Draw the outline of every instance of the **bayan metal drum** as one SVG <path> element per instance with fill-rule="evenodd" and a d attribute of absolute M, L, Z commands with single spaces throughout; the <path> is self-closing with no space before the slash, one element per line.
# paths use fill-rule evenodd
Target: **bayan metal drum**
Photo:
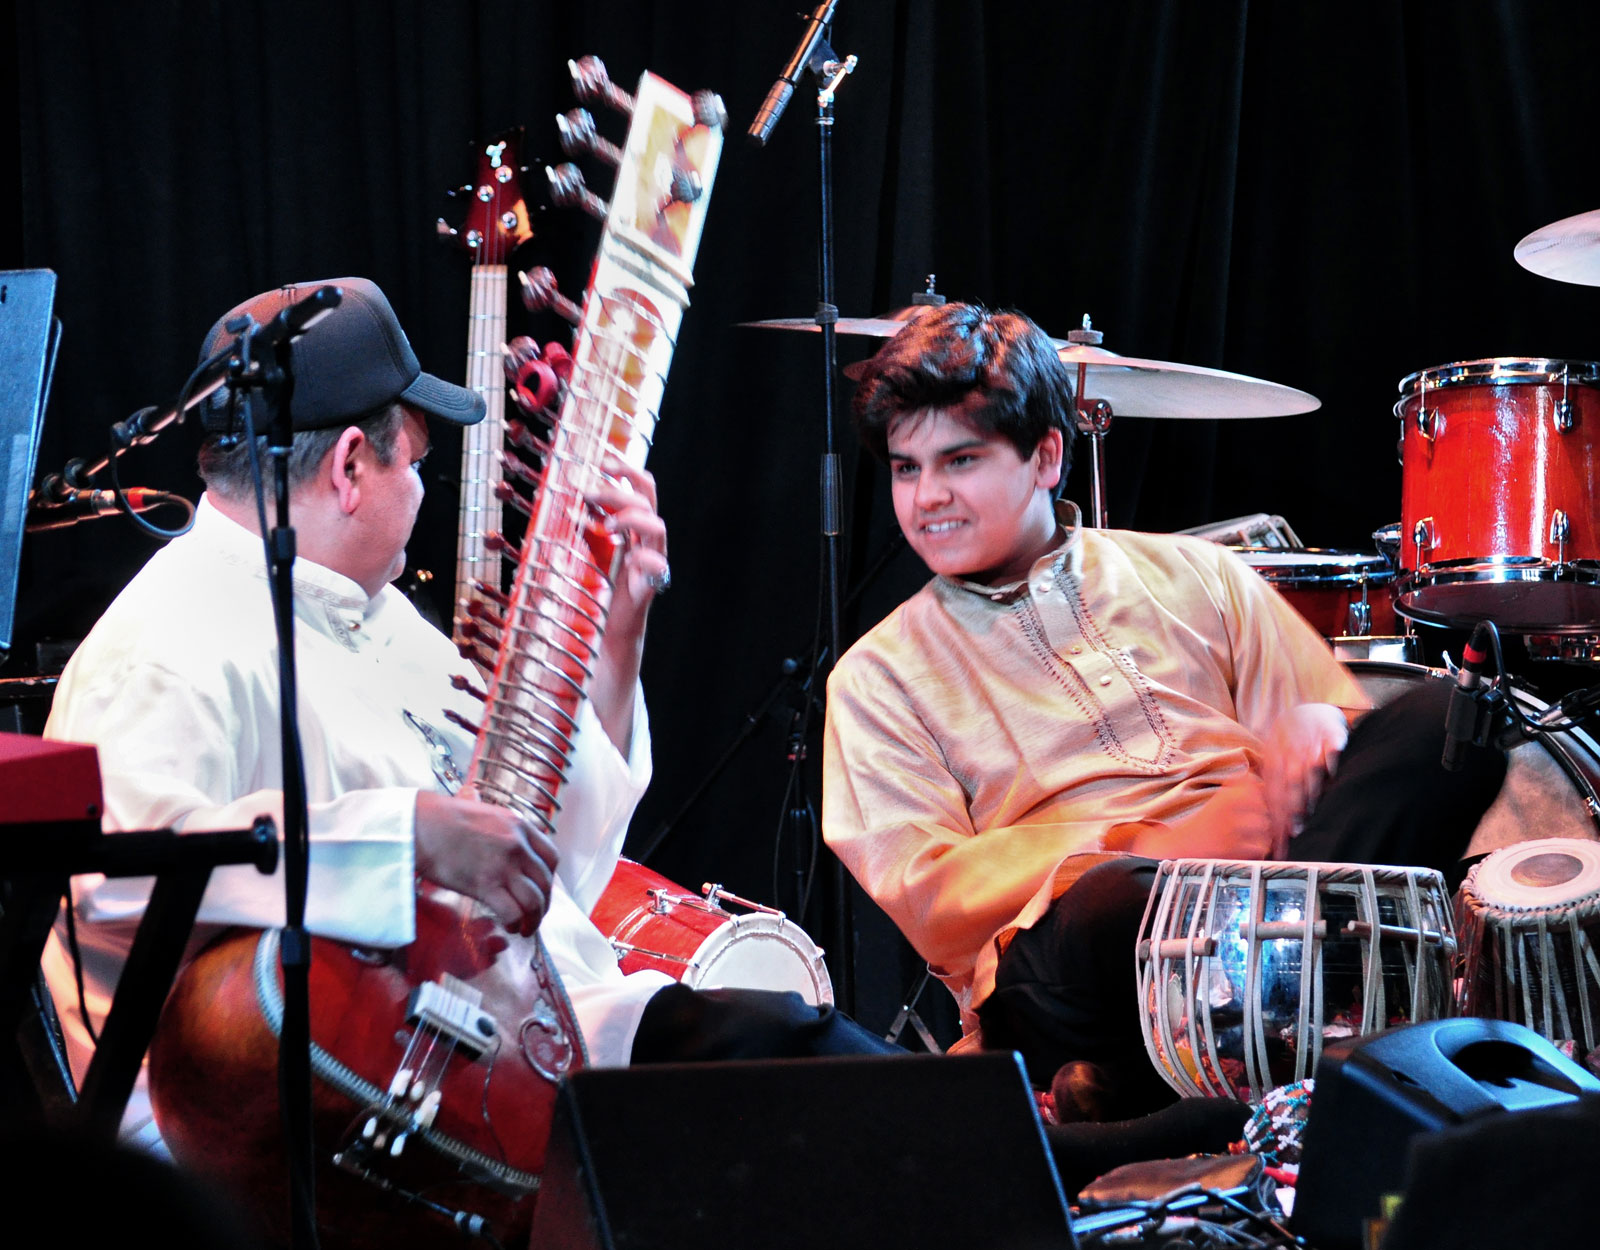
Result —
<path fill-rule="evenodd" d="M 1141 1026 L 1151 1062 L 1174 1089 L 1185 1096 L 1218 1096 L 1258 1102 L 1269 1088 L 1310 1076 L 1327 1040 L 1370 1033 L 1400 1023 L 1440 1018 L 1452 1012 L 1452 971 L 1456 950 L 1448 896 L 1440 873 L 1419 868 L 1292 862 L 1181 860 L 1160 863 L 1136 947 Z"/>
<path fill-rule="evenodd" d="M 1483 854 L 1527 839 L 1532 835 L 1600 841 L 1600 746 L 1586 730 L 1573 729 L 1519 742 L 1509 749 L 1507 773 L 1499 795 L 1479 823 L 1467 849 L 1469 854 Z M 1345 665 L 1377 706 L 1426 681 L 1454 680 L 1446 671 L 1405 663 L 1351 661 Z M 1548 705 L 1512 681 L 1508 696 L 1528 715 L 1537 718 Z"/>
<path fill-rule="evenodd" d="M 1491 618 L 1503 631 L 1523 633 L 1593 633 L 1600 618 L 1600 534 L 1597 530 L 1597 492 L 1600 488 L 1600 364 L 1582 361 L 1496 358 L 1459 362 L 1411 374 L 1400 383 L 1401 452 L 1403 468 L 1401 550 L 1396 605 L 1401 614 L 1425 622 L 1463 626 Z"/>
<path fill-rule="evenodd" d="M 834 990 L 821 952 L 804 931 L 780 911 L 750 902 L 711 884 L 702 895 L 691 894 L 664 877 L 628 859 L 622 859 L 590 917 L 617 952 L 621 970 L 629 973 L 648 968 L 662 971 L 693 988 L 743 988 L 798 992 L 811 1005 L 832 1004 Z M 746 909 L 748 914 L 733 915 L 722 906 L 724 902 Z"/>
<path fill-rule="evenodd" d="M 1397 632 L 1391 585 L 1394 572 L 1382 555 L 1334 550 L 1268 550 L 1253 548 L 1234 549 L 1327 639 L 1348 636 L 1394 636 Z"/>
<path fill-rule="evenodd" d="M 1461 945 L 1463 970 L 1460 987 L 1461 1014 L 1496 1018 L 1526 1025 L 1594 1068 L 1600 1043 L 1600 963 L 1592 939 L 1600 930 L 1600 844 L 1561 838 L 1543 838 L 1499 849 L 1472 868 L 1461 891 Z"/>

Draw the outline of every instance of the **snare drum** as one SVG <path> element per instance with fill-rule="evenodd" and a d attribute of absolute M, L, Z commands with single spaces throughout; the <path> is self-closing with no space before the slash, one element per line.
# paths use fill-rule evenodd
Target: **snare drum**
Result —
<path fill-rule="evenodd" d="M 832 983 L 820 950 L 803 930 L 780 911 L 753 903 L 709 885 L 704 895 L 692 894 L 644 866 L 621 858 L 610 882 L 590 915 L 594 923 L 610 940 L 625 974 L 649 968 L 662 971 L 693 988 L 709 989 L 722 987 L 797 992 L 814 1006 L 833 1003 Z M 724 902 L 746 909 L 747 914 L 736 915 L 723 908 Z"/>
<path fill-rule="evenodd" d="M 1461 890 L 1461 1014 L 1496 1018 L 1523 1024 L 1555 1043 L 1581 1047 L 1576 1057 L 1583 1060 L 1600 1047 L 1600 963 L 1592 939 L 1600 930 L 1600 844 L 1561 838 L 1544 838 L 1500 849 L 1472 868 Z"/>
<path fill-rule="evenodd" d="M 1392 597 L 1393 569 L 1381 555 L 1345 551 L 1310 549 L 1289 551 L 1252 548 L 1233 549 L 1270 584 L 1325 638 L 1344 637 L 1393 636 L 1398 633 Z"/>
<path fill-rule="evenodd" d="M 1398 611 L 1415 620 L 1461 626 L 1491 618 L 1504 631 L 1526 633 L 1592 632 L 1600 617 L 1600 539 L 1596 518 L 1600 473 L 1600 364 L 1582 361 L 1499 358 L 1454 363 L 1408 375 L 1400 384 L 1401 398 L 1393 410 L 1400 419 L 1403 474 L 1400 574 L 1396 582 Z"/>
<path fill-rule="evenodd" d="M 1372 1033 L 1395 1024 L 1441 1018 L 1452 1010 L 1452 972 L 1456 948 L 1448 896 L 1441 875 L 1429 869 L 1339 864 L 1181 859 L 1160 863 L 1136 948 L 1141 1025 L 1150 1061 L 1179 1094 L 1259 1101 L 1268 1089 L 1310 1076 L 1328 1039 Z"/>

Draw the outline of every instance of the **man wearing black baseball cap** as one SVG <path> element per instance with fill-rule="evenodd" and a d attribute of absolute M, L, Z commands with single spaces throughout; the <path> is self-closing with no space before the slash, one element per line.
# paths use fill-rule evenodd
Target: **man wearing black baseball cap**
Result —
<path fill-rule="evenodd" d="M 261 323 L 322 286 L 338 286 L 344 298 L 292 345 L 291 516 L 298 540 L 295 580 L 300 729 L 310 802 L 311 878 L 306 921 L 313 932 L 369 946 L 397 946 L 414 940 L 414 879 L 419 876 L 482 901 L 508 929 L 529 933 L 555 908 L 545 935 L 561 970 L 584 969 L 564 931 L 587 925 L 586 905 L 555 886 L 556 843 L 512 811 L 455 794 L 474 744 L 446 712 L 474 720 L 480 709 L 449 683 L 454 674 L 478 680 L 451 644 L 393 587 L 424 490 L 418 467 L 429 450 L 428 417 L 464 425 L 483 419 L 484 399 L 423 371 L 386 297 L 367 279 L 344 278 L 263 292 L 220 318 L 204 342 L 203 359 L 231 345 L 226 325 L 246 313 Z M 46 735 L 98 745 L 108 830 L 240 828 L 262 811 L 281 817 L 276 646 L 249 454 L 225 387 L 208 405 L 198 467 L 206 486 L 191 530 L 156 554 L 111 605 L 64 672 Z M 608 465 L 626 485 L 597 491 L 591 501 L 628 540 L 565 798 L 562 852 L 575 868 L 620 840 L 650 771 L 647 724 L 637 677 L 647 610 L 667 560 L 651 477 L 619 463 Z M 75 893 L 90 1018 L 102 1018 L 148 894 L 148 882 L 79 879 Z M 269 927 L 282 924 L 282 883 L 247 869 L 217 871 L 201 910 L 202 923 Z M 81 1077 L 92 1049 L 64 950 L 54 941 L 45 961 Z M 635 994 L 619 1027 L 629 1038 L 646 994 Z M 129 1130 L 150 1116 L 145 1103 L 130 1107 Z"/>

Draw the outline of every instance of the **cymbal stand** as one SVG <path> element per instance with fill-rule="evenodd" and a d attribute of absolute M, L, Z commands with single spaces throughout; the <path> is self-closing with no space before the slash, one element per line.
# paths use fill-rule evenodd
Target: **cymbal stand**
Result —
<path fill-rule="evenodd" d="M 1101 530 L 1108 527 L 1105 444 L 1114 413 L 1106 400 L 1087 401 L 1086 394 L 1087 362 L 1080 360 L 1077 365 L 1076 421 L 1077 429 L 1089 438 L 1091 478 L 1091 527 Z M 1069 343 L 1098 347 L 1103 341 L 1103 332 L 1092 329 L 1091 317 L 1085 313 L 1081 328 L 1068 332 Z"/>

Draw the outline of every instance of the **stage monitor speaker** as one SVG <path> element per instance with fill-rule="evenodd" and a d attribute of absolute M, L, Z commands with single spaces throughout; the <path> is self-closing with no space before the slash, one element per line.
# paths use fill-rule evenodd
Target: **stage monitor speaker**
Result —
<path fill-rule="evenodd" d="M 694 1250 L 735 1241 L 773 1250 L 902 1246 L 925 1250 L 1073 1248 L 1068 1211 L 1024 1072 L 1013 1054 L 968 1056 L 869 1057 L 667 1065 L 579 1071 L 561 1088 L 530 1243 L 537 1250 Z"/>
<path fill-rule="evenodd" d="M 1413 1137 L 1501 1113 L 1574 1105 L 1581 1096 L 1600 1092 L 1600 1080 L 1560 1053 L 1549 1041 L 1521 1025 L 1495 1020 L 1464 1018 L 1420 1023 L 1328 1044 L 1321 1057 L 1305 1133 L 1292 1224 L 1293 1231 L 1319 1250 L 1360 1250 L 1366 1221 L 1379 1217 L 1384 1195 L 1401 1192 Z"/>

